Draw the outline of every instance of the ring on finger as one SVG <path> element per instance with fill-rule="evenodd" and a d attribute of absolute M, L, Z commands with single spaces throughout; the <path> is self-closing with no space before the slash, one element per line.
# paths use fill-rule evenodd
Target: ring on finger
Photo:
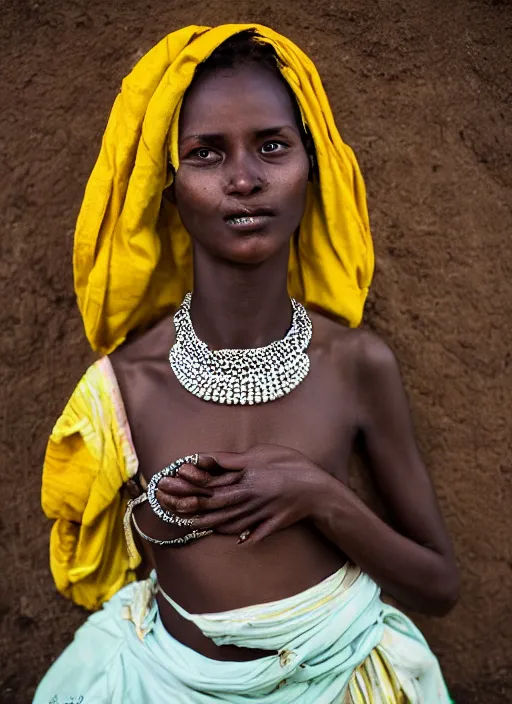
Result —
<path fill-rule="evenodd" d="M 239 535 L 238 543 L 242 543 L 246 541 L 249 537 L 251 533 L 252 532 L 248 529 L 244 531 Z"/>

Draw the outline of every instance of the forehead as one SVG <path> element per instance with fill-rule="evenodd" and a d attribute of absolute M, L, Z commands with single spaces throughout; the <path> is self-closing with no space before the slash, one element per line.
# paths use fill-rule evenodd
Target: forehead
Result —
<path fill-rule="evenodd" d="M 232 70 L 226 69 L 206 74 L 193 84 L 184 101 L 180 116 L 180 138 L 189 134 L 211 132 L 228 133 L 234 129 L 260 130 L 268 126 L 278 125 L 298 127 L 296 113 L 290 94 L 282 80 L 267 69 L 253 65 Z"/>

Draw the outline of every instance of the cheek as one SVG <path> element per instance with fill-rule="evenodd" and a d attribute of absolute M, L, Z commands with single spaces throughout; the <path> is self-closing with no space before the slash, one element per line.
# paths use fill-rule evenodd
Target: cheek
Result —
<path fill-rule="evenodd" d="M 180 174 L 178 169 L 175 181 L 175 199 L 178 210 L 182 216 L 186 215 L 194 217 L 199 217 L 203 214 L 209 214 L 214 208 L 219 198 L 217 186 L 215 180 L 199 172 L 189 174 L 185 173 Z"/>
<path fill-rule="evenodd" d="M 309 163 L 306 156 L 306 158 L 290 165 L 289 169 L 279 175 L 278 180 L 280 189 L 282 193 L 289 201 L 289 207 L 299 208 L 304 204 L 309 173 Z"/>

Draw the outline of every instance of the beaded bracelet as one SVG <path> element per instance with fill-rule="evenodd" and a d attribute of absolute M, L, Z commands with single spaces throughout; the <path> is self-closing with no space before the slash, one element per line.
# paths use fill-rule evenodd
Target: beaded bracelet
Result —
<path fill-rule="evenodd" d="M 131 558 L 136 558 L 137 552 L 131 526 L 132 520 L 138 534 L 147 541 L 160 546 L 182 546 L 193 540 L 210 535 L 213 531 L 209 529 L 203 530 L 193 530 L 184 536 L 172 539 L 164 540 L 155 539 L 142 532 L 137 523 L 133 514 L 133 509 L 147 500 L 155 514 L 165 522 L 181 526 L 192 526 L 194 522 L 190 519 L 182 518 L 166 510 L 161 506 L 156 497 L 156 490 L 161 479 L 168 476 L 174 477 L 178 476 L 179 468 L 184 464 L 190 464 L 197 465 L 199 455 L 195 454 L 178 459 L 153 476 L 147 487 L 146 492 L 128 502 L 123 521 L 125 536 L 128 552 Z"/>
<path fill-rule="evenodd" d="M 178 477 L 179 469 L 182 465 L 187 464 L 197 465 L 198 459 L 198 454 L 195 454 L 180 458 L 154 475 L 148 484 L 146 492 L 148 501 L 155 514 L 165 522 L 182 526 L 192 526 L 193 522 L 189 519 L 182 518 L 165 510 L 160 504 L 156 496 L 156 492 L 158 485 L 162 478 L 167 477 Z"/>

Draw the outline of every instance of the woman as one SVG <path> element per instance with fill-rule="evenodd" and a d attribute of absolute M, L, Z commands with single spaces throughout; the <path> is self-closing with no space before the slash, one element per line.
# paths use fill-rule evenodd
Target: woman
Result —
<path fill-rule="evenodd" d="M 48 516 L 56 519 L 51 539 L 51 563 L 58 590 L 88 608 L 105 607 L 90 618 L 38 687 L 35 702 L 305 702 L 449 702 L 439 666 L 419 632 L 403 614 L 379 601 L 380 588 L 407 607 L 432 614 L 445 614 L 457 600 L 458 578 L 452 550 L 426 469 L 420 459 L 395 358 L 382 341 L 358 327 L 372 271 L 373 259 L 362 179 L 353 155 L 339 137 L 315 67 L 289 40 L 259 25 L 227 25 L 213 29 L 190 27 L 170 35 L 146 56 L 122 85 L 82 207 L 75 237 L 75 286 L 89 341 L 103 356 L 82 379 L 50 438 L 43 479 L 43 505 Z M 356 439 L 363 442 L 380 492 L 395 522 L 391 528 L 347 489 L 348 461 Z M 141 553 L 151 576 L 134 583 Z"/>

